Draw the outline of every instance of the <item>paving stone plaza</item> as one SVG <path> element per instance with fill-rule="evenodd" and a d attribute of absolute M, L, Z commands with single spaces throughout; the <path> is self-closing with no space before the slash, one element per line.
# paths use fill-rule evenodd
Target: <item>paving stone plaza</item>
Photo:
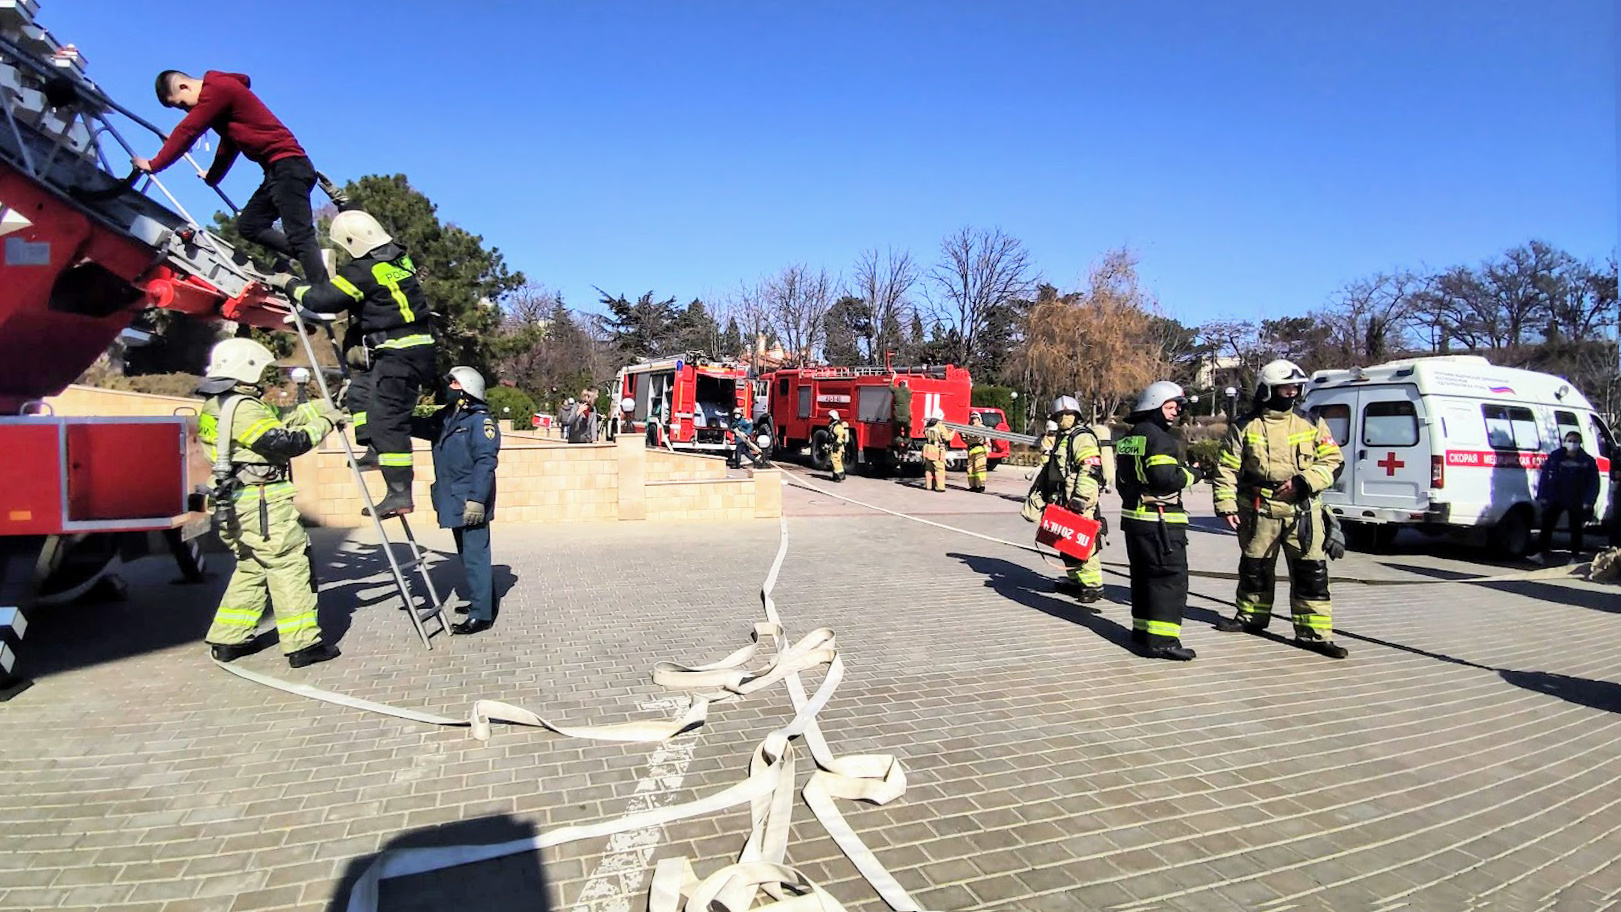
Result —
<path fill-rule="evenodd" d="M 907 767 L 908 791 L 886 806 L 841 805 L 849 823 L 923 909 L 1598 909 L 1621 905 L 1621 596 L 1615 588 L 1556 578 L 1467 585 L 1436 580 L 1511 571 L 1462 546 L 1402 537 L 1386 554 L 1351 554 L 1333 572 L 1397 584 L 1335 586 L 1335 627 L 1351 658 L 1337 662 L 1290 647 L 1280 619 L 1269 637 L 1216 633 L 1210 623 L 1230 606 L 1232 580 L 1196 577 L 1183 638 L 1200 656 L 1183 665 L 1133 655 L 1124 574 L 1110 567 L 1107 601 L 1086 608 L 1050 590 L 1056 572 L 1031 553 L 792 488 L 784 496 L 789 549 L 775 597 L 791 637 L 825 626 L 836 630 L 846 676 L 819 721 L 836 753 L 894 753 Z M 0 708 L 6 800 L 0 804 L 0 908 L 179 912 L 343 909 L 353 880 L 384 848 L 499 842 L 695 799 L 740 782 L 760 738 L 793 714 L 782 686 L 712 708 L 708 724 L 660 745 L 590 742 L 503 725 L 483 744 L 460 730 L 361 712 L 258 686 L 215 668 L 200 642 L 229 565 L 218 557 L 204 586 L 171 586 L 172 567 L 157 559 L 128 566 L 129 598 L 40 611 L 27 640 L 36 686 Z M 344 651 L 340 660 L 291 672 L 273 648 L 242 660 L 244 667 L 364 699 L 463 718 L 475 698 L 499 699 L 570 724 L 674 715 L 686 699 L 652 684 L 655 662 L 710 662 L 743 645 L 762 614 L 757 592 L 780 542 L 777 521 L 700 525 L 496 526 L 497 583 L 507 590 L 496 630 L 423 648 L 393 602 L 376 547 L 333 531 L 316 532 L 323 627 Z M 746 806 L 665 826 L 634 840 L 602 839 L 384 882 L 381 909 L 643 910 L 650 871 L 660 858 L 689 857 L 702 873 L 735 859 L 750 825 Z M 1021 470 L 1003 467 L 984 496 L 852 476 L 838 493 L 943 524 L 1024 543 L 1034 531 L 1017 517 Z M 804 806 L 797 808 L 787 859 L 853 911 L 887 909 Z M 1236 540 L 1206 521 L 1189 536 L 1195 570 L 1232 571 Z M 448 534 L 424 540 L 453 554 Z"/>

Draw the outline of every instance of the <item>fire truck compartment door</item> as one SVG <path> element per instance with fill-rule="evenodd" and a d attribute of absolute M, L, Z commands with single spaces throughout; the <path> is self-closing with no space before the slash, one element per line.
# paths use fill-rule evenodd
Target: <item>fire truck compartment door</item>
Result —
<path fill-rule="evenodd" d="M 889 386 L 865 385 L 858 387 L 856 409 L 856 420 L 864 422 L 873 422 L 887 424 L 893 420 L 894 395 Z"/>

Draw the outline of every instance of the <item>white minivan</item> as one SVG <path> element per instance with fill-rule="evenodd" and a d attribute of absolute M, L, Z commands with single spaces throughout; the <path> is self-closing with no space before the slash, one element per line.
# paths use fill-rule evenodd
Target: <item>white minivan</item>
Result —
<path fill-rule="evenodd" d="M 1535 499 L 1540 466 L 1571 429 L 1581 432 L 1584 449 L 1598 461 L 1601 487 L 1593 521 L 1604 522 L 1611 508 L 1612 462 L 1616 454 L 1615 438 L 1582 393 L 1559 376 L 1496 366 L 1479 356 L 1439 356 L 1397 361 L 1365 368 L 1317 371 L 1305 389 L 1303 406 L 1324 419 L 1345 453 L 1345 467 L 1334 485 L 1322 493 L 1322 501 L 1346 523 L 1349 535 L 1386 544 L 1404 523 L 1435 532 L 1470 529 L 1507 556 L 1520 556 L 1529 550 L 1538 516 Z"/>

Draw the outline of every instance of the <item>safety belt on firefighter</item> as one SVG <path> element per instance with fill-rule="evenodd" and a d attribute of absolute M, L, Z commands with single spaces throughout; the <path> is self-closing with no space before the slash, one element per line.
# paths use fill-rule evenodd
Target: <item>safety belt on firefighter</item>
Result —
<path fill-rule="evenodd" d="M 345 430 L 339 428 L 337 435 L 357 486 L 366 505 L 365 514 L 371 519 L 401 601 L 424 647 L 432 649 L 431 635 L 447 632 L 449 627 L 444 611 L 444 600 L 440 597 L 430 574 L 424 550 L 418 543 L 404 514 L 395 514 L 411 552 L 411 560 L 403 566 L 395 553 L 394 545 L 377 513 L 376 505 L 357 461 L 357 456 Z M 335 403 L 323 372 L 316 357 L 308 326 L 296 305 L 289 305 L 290 319 L 296 330 L 318 386 L 320 396 L 335 407 Z M 426 597 L 419 597 L 413 590 L 406 573 L 410 568 L 416 571 L 426 591 Z M 433 620 L 439 627 L 430 634 L 424 624 Z M 347 364 L 339 352 L 339 368 L 347 374 Z"/>

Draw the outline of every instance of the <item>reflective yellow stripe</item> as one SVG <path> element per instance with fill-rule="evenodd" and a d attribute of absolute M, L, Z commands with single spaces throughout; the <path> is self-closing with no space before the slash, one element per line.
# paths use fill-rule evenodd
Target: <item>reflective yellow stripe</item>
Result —
<path fill-rule="evenodd" d="M 1161 465 L 1175 465 L 1177 461 L 1175 457 L 1170 455 L 1151 455 L 1146 458 L 1145 464 L 1150 467 Z"/>
<path fill-rule="evenodd" d="M 1229 487 L 1217 487 L 1214 491 L 1214 499 L 1218 502 L 1236 500 L 1237 493 L 1235 488 Z"/>
<path fill-rule="evenodd" d="M 379 453 L 377 458 L 380 465 L 394 467 L 407 467 L 413 465 L 413 457 L 411 453 Z"/>
<path fill-rule="evenodd" d="M 271 416 L 259 420 L 250 425 L 246 430 L 237 436 L 237 441 L 246 446 L 250 446 L 268 431 L 280 426 L 280 422 Z"/>
<path fill-rule="evenodd" d="M 1332 627 L 1331 616 L 1316 614 L 1297 613 L 1293 615 L 1293 623 L 1298 627 L 1305 627 L 1312 630 L 1331 631 Z"/>
<path fill-rule="evenodd" d="M 363 292 L 351 282 L 339 275 L 333 277 L 331 281 L 334 286 L 347 295 L 357 301 L 363 301 L 365 296 Z"/>
<path fill-rule="evenodd" d="M 233 498 L 233 502 L 240 504 L 256 502 L 262 498 L 271 498 L 281 494 L 290 494 L 295 490 L 292 482 L 278 482 L 267 485 L 251 485 L 243 487 Z"/>
<path fill-rule="evenodd" d="M 1219 462 L 1226 467 L 1237 469 L 1242 467 L 1242 459 L 1237 455 L 1223 450 L 1219 457 Z"/>
<path fill-rule="evenodd" d="M 278 620 L 277 625 L 278 634 L 286 634 L 317 627 L 317 613 L 312 611 L 283 620 Z"/>
<path fill-rule="evenodd" d="M 1316 429 L 1310 430 L 1289 435 L 1288 442 L 1292 445 L 1311 441 L 1316 435 Z"/>
<path fill-rule="evenodd" d="M 263 610 L 243 609 L 229 609 L 221 608 L 215 613 L 214 622 L 228 626 L 240 626 L 251 627 L 256 626 Z"/>
<path fill-rule="evenodd" d="M 433 344 L 433 337 L 428 334 L 413 334 L 394 339 L 387 340 L 376 347 L 380 349 L 402 349 Z"/>
<path fill-rule="evenodd" d="M 367 412 L 362 411 L 352 413 L 351 419 L 351 426 L 357 428 L 361 427 L 367 423 Z"/>
<path fill-rule="evenodd" d="M 1179 638 L 1181 625 L 1179 623 L 1159 621 L 1138 618 L 1134 620 L 1134 628 L 1145 632 L 1152 636 L 1158 636 L 1172 638 Z"/>
<path fill-rule="evenodd" d="M 409 302 L 400 285 L 400 281 L 413 275 L 414 271 L 396 266 L 392 263 L 377 263 L 372 266 L 372 274 L 374 279 L 390 291 L 392 297 L 399 308 L 404 322 L 408 324 L 415 321 L 415 316 Z M 408 259 L 402 262 L 410 263 Z"/>
<path fill-rule="evenodd" d="M 1157 511 L 1122 509 L 1121 517 L 1153 522 L 1159 522 L 1162 517 L 1165 522 L 1175 524 L 1188 524 L 1187 514 L 1179 512 L 1175 513 L 1169 512 L 1162 514 Z"/>

